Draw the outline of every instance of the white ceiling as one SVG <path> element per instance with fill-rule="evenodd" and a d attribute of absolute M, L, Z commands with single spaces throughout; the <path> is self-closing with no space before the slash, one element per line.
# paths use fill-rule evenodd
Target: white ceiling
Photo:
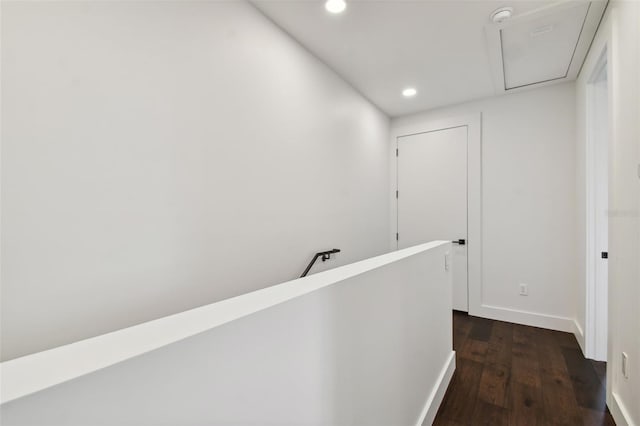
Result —
<path fill-rule="evenodd" d="M 254 4 L 267 16 L 333 69 L 390 116 L 398 116 L 441 106 L 494 95 L 495 91 L 485 36 L 484 27 L 490 23 L 490 13 L 499 7 L 512 6 L 515 16 L 558 2 L 513 0 L 498 1 L 480 0 L 423 0 L 349 1 L 346 11 L 339 15 L 332 15 L 324 10 L 324 1 L 253 0 Z M 407 100 L 401 94 L 402 89 L 409 86 L 415 87 L 419 94 Z"/>

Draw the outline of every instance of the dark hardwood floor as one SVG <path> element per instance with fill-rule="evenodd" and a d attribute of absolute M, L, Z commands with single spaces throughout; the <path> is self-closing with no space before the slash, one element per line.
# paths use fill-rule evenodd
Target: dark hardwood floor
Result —
<path fill-rule="evenodd" d="M 605 403 L 605 364 L 585 359 L 574 336 L 571 334 L 473 317 L 454 311 L 454 348 L 457 353 L 457 367 L 433 425 L 615 425 Z"/>

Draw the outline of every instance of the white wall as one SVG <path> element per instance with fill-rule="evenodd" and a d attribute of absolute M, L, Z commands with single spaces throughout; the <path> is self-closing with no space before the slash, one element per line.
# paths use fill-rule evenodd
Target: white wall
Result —
<path fill-rule="evenodd" d="M 586 84 L 601 53 L 606 47 L 608 58 L 608 76 L 611 88 L 609 102 L 611 113 L 609 194 L 609 320 L 607 378 L 607 403 L 617 424 L 640 425 L 640 317 L 640 224 L 640 18 L 640 3 L 632 1 L 614 1 L 609 6 L 577 84 L 578 135 L 577 140 L 577 161 L 580 166 L 577 171 L 577 183 L 580 196 L 578 221 L 579 231 L 584 232 L 586 214 L 584 198 L 585 190 L 586 102 Z M 584 239 L 580 238 L 578 247 L 580 255 L 580 277 L 577 287 L 580 306 L 577 319 L 584 325 L 585 317 Z M 621 369 L 621 352 L 629 354 L 629 378 L 623 377 Z"/>
<path fill-rule="evenodd" d="M 227 316 L 231 303 L 253 298 L 251 306 L 260 301 L 278 301 L 272 305 L 263 302 L 259 311 L 161 348 L 125 360 L 112 366 L 4 404 L 0 419 L 5 426 L 30 425 L 66 426 L 107 425 L 323 425 L 412 426 L 422 423 L 431 424 L 453 372 L 456 357 L 452 350 L 451 301 L 451 273 L 445 269 L 444 256 L 452 247 L 447 243 L 434 243 L 385 255 L 285 284 L 217 304 Z M 154 327 L 150 341 L 174 334 L 186 313 L 164 319 L 162 328 Z M 95 339 L 109 342 L 102 347 L 125 353 L 131 344 L 117 345 L 117 337 L 126 330 Z M 66 361 L 80 343 L 58 350 L 64 354 L 58 361 Z M 280 303 L 279 299 L 288 292 L 300 295 Z M 212 305 L 208 316 L 191 316 L 203 320 L 216 313 L 216 305 Z"/>
<path fill-rule="evenodd" d="M 483 316 L 515 322 L 567 331 L 573 331 L 575 281 L 576 277 L 575 216 L 575 87 L 573 83 L 566 83 L 440 109 L 392 120 L 392 131 L 458 116 L 482 112 L 482 282 L 481 307 L 476 307 Z M 529 295 L 525 297 L 518 294 L 520 282 L 529 284 Z M 395 187 L 394 176 L 391 187 Z"/>
<path fill-rule="evenodd" d="M 13 358 L 250 291 L 299 276 L 315 251 L 337 247 L 343 250 L 335 259 L 317 269 L 336 266 L 388 251 L 388 118 L 248 4 L 240 2 L 2 2 L 2 360 Z"/>

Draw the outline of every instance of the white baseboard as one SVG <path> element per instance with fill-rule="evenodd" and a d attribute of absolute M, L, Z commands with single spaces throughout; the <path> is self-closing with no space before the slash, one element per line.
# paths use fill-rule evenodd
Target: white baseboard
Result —
<path fill-rule="evenodd" d="M 573 322 L 573 333 L 576 338 L 584 356 L 586 357 L 585 339 L 583 330 L 578 321 L 574 319 Z"/>
<path fill-rule="evenodd" d="M 608 398 L 608 407 L 615 422 L 619 426 L 635 426 L 628 411 L 616 393 L 612 391 L 611 398 Z"/>
<path fill-rule="evenodd" d="M 574 332 L 574 320 L 570 318 L 538 313 L 524 311 L 501 307 L 492 306 L 483 304 L 478 308 L 474 308 L 470 310 L 469 314 L 475 316 L 496 320 L 531 326 L 559 331 L 566 332 Z"/>
<path fill-rule="evenodd" d="M 455 370 L 456 362 L 455 351 L 451 351 L 449 356 L 438 377 L 437 382 L 434 386 L 432 391 L 427 399 L 423 409 L 415 426 L 420 426 L 424 424 L 431 425 L 433 422 Z"/>

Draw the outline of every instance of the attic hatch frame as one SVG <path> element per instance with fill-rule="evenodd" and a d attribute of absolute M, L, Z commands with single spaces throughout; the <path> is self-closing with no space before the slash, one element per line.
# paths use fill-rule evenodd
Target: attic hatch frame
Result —
<path fill-rule="evenodd" d="M 507 88 L 504 65 L 502 45 L 502 30 L 533 22 L 545 16 L 552 16 L 557 13 L 576 7 L 576 3 L 571 1 L 565 1 L 540 8 L 524 14 L 515 16 L 502 22 L 485 25 L 485 35 L 490 63 L 495 94 L 497 95 L 516 92 L 534 87 L 541 87 L 563 82 L 575 80 L 580 72 L 608 4 L 608 0 L 593 0 L 588 3 L 588 9 L 568 68 L 565 76 L 544 81 L 536 82 L 511 88 Z"/>

